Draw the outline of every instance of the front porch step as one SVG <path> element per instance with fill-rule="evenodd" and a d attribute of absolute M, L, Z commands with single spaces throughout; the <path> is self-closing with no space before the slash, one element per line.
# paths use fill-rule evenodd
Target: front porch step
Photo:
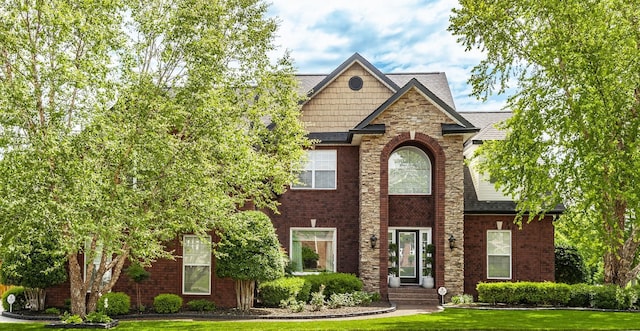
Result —
<path fill-rule="evenodd" d="M 388 288 L 388 300 L 398 305 L 426 306 L 430 306 L 434 307 L 440 305 L 439 296 L 436 289 L 427 289 L 417 286 L 402 286 L 399 288 Z"/>

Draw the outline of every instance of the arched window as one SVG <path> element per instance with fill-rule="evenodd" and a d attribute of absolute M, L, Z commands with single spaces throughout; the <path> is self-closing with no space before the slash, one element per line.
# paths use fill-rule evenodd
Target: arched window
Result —
<path fill-rule="evenodd" d="M 389 194 L 422 195 L 431 195 L 431 161 L 425 152 L 415 147 L 408 146 L 399 148 L 392 153 L 388 162 L 388 188 Z"/>

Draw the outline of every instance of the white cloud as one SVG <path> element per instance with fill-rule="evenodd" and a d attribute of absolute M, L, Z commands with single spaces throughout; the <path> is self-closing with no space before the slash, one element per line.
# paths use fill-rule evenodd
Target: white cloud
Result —
<path fill-rule="evenodd" d="M 383 72 L 419 72 L 432 71 L 443 72 L 447 74 L 457 108 L 461 111 L 480 110 L 498 110 L 504 107 L 504 96 L 493 97 L 485 104 L 469 96 L 470 88 L 466 82 L 474 65 L 478 64 L 483 57 L 479 51 L 465 52 L 463 46 L 456 43 L 456 38 L 447 31 L 451 9 L 458 5 L 456 0 L 354 0 L 348 1 L 338 0 L 311 1 L 307 0 L 271 0 L 270 14 L 279 18 L 280 24 L 276 44 L 280 46 L 279 54 L 289 50 L 300 73 L 328 73 L 357 51 Z"/>

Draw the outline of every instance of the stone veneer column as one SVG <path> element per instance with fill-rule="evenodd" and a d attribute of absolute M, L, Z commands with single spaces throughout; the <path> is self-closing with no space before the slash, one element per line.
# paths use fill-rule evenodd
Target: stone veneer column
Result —
<path fill-rule="evenodd" d="M 452 295 L 463 294 L 464 290 L 464 189 L 463 179 L 464 177 L 463 170 L 463 145 L 461 137 L 457 136 L 453 136 L 443 139 L 448 142 L 443 147 L 446 155 L 445 168 L 446 169 L 445 176 L 444 238 L 438 238 L 445 241 L 444 257 L 445 261 L 444 274 L 444 285 L 448 290 L 448 299 Z M 450 249 L 448 239 L 451 234 L 456 240 L 454 249 Z"/>
<path fill-rule="evenodd" d="M 360 147 L 360 168 L 359 172 L 360 182 L 360 204 L 359 208 L 360 222 L 360 263 L 359 267 L 360 277 L 363 280 L 365 291 L 380 292 L 381 288 L 381 279 L 382 275 L 380 263 L 381 249 L 386 247 L 386 243 L 387 233 L 382 234 L 380 230 L 381 226 L 380 221 L 380 153 L 383 146 L 380 145 L 380 139 L 372 139 L 363 137 Z M 374 233 L 379 239 L 375 250 L 371 248 L 369 239 Z"/>

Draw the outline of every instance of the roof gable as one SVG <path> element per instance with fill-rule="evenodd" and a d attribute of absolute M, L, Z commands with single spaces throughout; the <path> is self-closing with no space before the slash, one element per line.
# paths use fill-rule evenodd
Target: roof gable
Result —
<path fill-rule="evenodd" d="M 385 75 L 358 53 L 354 53 L 354 54 L 318 83 L 313 88 L 306 93 L 309 100 L 319 93 L 345 71 L 355 64 L 358 63 L 373 76 L 377 78 L 381 83 L 394 92 L 399 90 L 399 86 Z"/>
<path fill-rule="evenodd" d="M 478 131 L 472 124 L 436 95 L 416 79 L 412 78 L 409 82 L 396 92 L 393 96 L 388 99 L 355 127 L 354 130 L 360 130 L 369 126 L 376 118 L 410 90 L 415 89 L 433 104 L 447 116 L 454 121 L 459 128 L 467 130 Z"/>

